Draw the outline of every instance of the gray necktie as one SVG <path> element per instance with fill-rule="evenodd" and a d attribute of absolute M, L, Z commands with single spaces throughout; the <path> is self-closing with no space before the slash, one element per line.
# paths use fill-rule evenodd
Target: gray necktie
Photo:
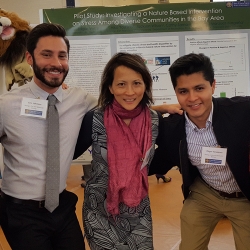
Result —
<path fill-rule="evenodd" d="M 58 112 L 55 105 L 57 98 L 53 95 L 49 95 L 48 100 L 48 143 L 47 145 L 46 178 L 45 205 L 45 208 L 51 212 L 53 212 L 55 208 L 59 205 L 59 193 L 60 171 L 60 164 L 59 141 L 59 117 Z"/>

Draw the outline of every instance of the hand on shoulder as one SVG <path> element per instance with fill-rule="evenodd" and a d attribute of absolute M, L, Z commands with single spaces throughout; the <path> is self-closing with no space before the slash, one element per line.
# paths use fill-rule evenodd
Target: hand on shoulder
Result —
<path fill-rule="evenodd" d="M 183 114 L 183 110 L 181 108 L 180 104 L 163 104 L 159 105 L 151 106 L 150 108 L 161 113 L 162 114 L 168 113 L 170 114 L 174 114 L 176 113 L 181 115 Z"/>
<path fill-rule="evenodd" d="M 62 89 L 68 89 L 69 87 L 67 84 L 63 82 L 62 85 Z"/>

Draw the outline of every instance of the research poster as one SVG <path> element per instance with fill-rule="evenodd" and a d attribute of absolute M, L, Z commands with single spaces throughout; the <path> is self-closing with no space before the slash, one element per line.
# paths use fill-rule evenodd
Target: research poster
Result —
<path fill-rule="evenodd" d="M 86 7 L 59 9 L 48 9 L 40 10 L 40 22 L 60 23 L 66 30 L 71 46 L 69 58 L 70 70 L 65 82 L 70 86 L 80 86 L 98 98 L 100 81 L 103 69 L 108 61 L 114 53 L 123 52 L 135 53 L 141 55 L 151 73 L 153 82 L 153 96 L 155 104 L 170 103 L 176 103 L 177 101 L 168 70 L 171 65 L 178 57 L 192 52 L 197 53 L 203 53 L 211 58 L 215 71 L 216 87 L 214 97 L 230 97 L 238 95 L 250 95 L 249 57 L 249 46 L 250 24 L 249 20 L 250 2 L 220 2 L 218 3 L 194 3 L 137 5 L 114 7 Z M 90 164 L 91 158 L 91 148 L 74 162 L 84 164 Z"/>
<path fill-rule="evenodd" d="M 249 94 L 249 87 L 247 83 L 249 82 L 249 63 L 248 40 L 248 33 L 235 33 L 237 32 L 229 34 L 216 34 L 212 36 L 210 35 L 195 35 L 189 36 L 188 34 L 185 38 L 185 49 L 186 53 L 202 53 L 209 56 L 214 66 L 215 72 L 216 86 L 216 90 L 214 94 L 215 97 L 230 97 L 238 95 L 245 95 Z"/>
<path fill-rule="evenodd" d="M 106 64 L 111 56 L 110 39 L 98 39 L 78 40 L 70 39 L 70 46 L 69 65 L 70 69 L 67 77 L 65 81 L 69 86 L 75 86 L 82 87 L 89 93 L 98 98 L 99 92 L 99 86 L 102 72 Z"/>
<path fill-rule="evenodd" d="M 231 97 L 237 95 L 250 95 L 249 80 L 249 46 L 250 24 L 249 20 L 250 2 L 220 2 L 218 3 L 192 3 L 135 5 L 115 7 L 84 7 L 60 9 L 48 9 L 40 10 L 40 22 L 56 22 L 64 26 L 71 44 L 70 57 L 70 70 L 66 80 L 68 86 L 79 86 L 84 88 L 90 93 L 97 97 L 99 96 L 99 86 L 102 72 L 105 65 L 113 54 L 117 52 L 126 52 L 138 54 L 142 56 L 151 73 L 153 81 L 153 95 L 155 104 L 168 103 L 176 103 L 177 101 L 170 79 L 168 70 L 171 65 L 179 56 L 193 52 L 198 53 L 203 53 L 211 58 L 215 71 L 216 87 L 214 97 Z"/>

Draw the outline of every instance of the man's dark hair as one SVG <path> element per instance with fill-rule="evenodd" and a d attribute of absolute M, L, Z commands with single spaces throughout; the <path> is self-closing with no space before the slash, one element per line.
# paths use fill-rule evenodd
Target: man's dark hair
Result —
<path fill-rule="evenodd" d="M 34 27 L 29 34 L 27 40 L 27 50 L 33 57 L 34 55 L 34 51 L 40 38 L 43 37 L 50 36 L 61 37 L 65 41 L 67 48 L 67 52 L 69 53 L 70 46 L 69 41 L 66 37 L 66 32 L 64 28 L 60 25 L 59 24 L 47 23 L 43 23 Z"/>
<path fill-rule="evenodd" d="M 206 81 L 209 81 L 211 86 L 213 86 L 212 85 L 214 81 L 214 69 L 211 61 L 210 58 L 201 53 L 199 54 L 191 53 L 180 57 L 170 66 L 169 71 L 173 87 L 176 88 L 177 82 L 177 78 L 181 76 L 182 75 L 190 75 L 194 73 L 203 73 L 203 76 Z"/>

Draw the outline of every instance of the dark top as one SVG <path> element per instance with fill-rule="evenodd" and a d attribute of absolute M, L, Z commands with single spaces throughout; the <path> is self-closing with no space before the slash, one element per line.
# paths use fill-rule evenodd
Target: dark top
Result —
<path fill-rule="evenodd" d="M 214 106 L 212 122 L 213 129 L 218 143 L 222 147 L 227 147 L 227 156 L 226 160 L 238 185 L 249 201 L 250 199 L 250 184 L 249 161 L 250 122 L 250 97 L 234 97 L 232 98 L 213 98 L 213 104 Z M 157 142 L 158 146 L 150 166 L 149 174 L 156 174 L 154 173 L 164 174 L 174 166 L 179 166 L 183 180 L 182 190 L 185 198 L 186 199 L 189 193 L 189 188 L 199 174 L 197 167 L 192 165 L 188 157 L 186 136 L 185 129 L 185 116 L 176 114 L 168 117 L 164 118 L 164 135 L 158 138 Z"/>

